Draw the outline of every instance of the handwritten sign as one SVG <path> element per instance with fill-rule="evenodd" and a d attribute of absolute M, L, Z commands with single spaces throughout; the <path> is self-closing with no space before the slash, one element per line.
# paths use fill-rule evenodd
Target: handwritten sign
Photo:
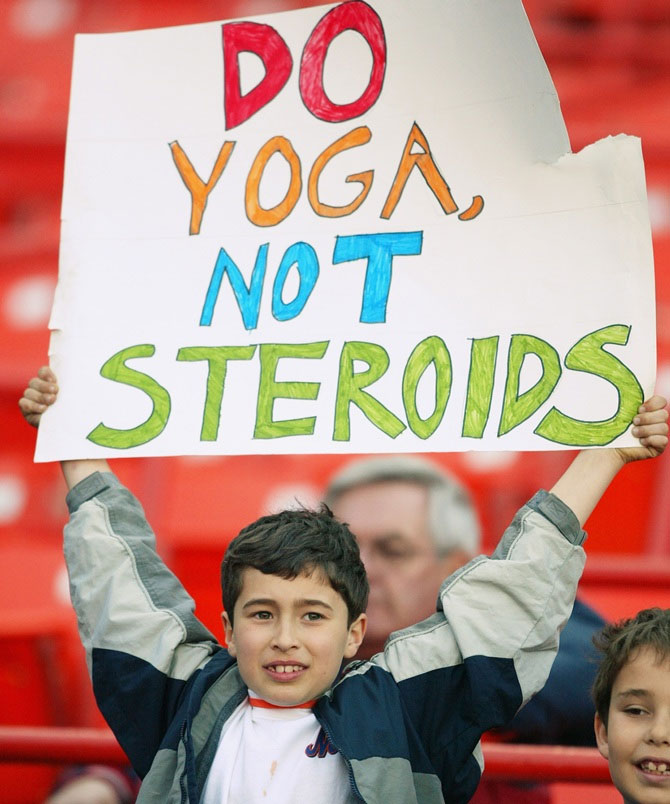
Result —
<path fill-rule="evenodd" d="M 118 34 L 77 36 L 67 146 L 59 283 L 52 315 L 51 362 L 63 390 L 40 430 L 36 459 L 126 455 L 568 448 L 632 442 L 627 424 L 654 381 L 655 347 L 652 255 L 640 142 L 619 134 L 572 154 L 553 86 L 519 0 L 348 2 L 248 19 Z"/>

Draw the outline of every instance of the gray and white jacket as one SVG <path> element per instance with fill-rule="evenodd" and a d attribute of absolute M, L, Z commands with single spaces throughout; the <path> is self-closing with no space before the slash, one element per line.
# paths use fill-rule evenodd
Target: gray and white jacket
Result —
<path fill-rule="evenodd" d="M 484 731 L 506 723 L 545 682 L 558 646 L 559 632 L 570 613 L 585 556 L 581 547 L 585 535 L 572 511 L 553 495 L 540 491 L 518 512 L 492 556 L 475 558 L 441 584 L 436 613 L 419 624 L 392 634 L 383 651 L 368 661 L 351 663 L 336 684 L 321 697 L 313 710 L 329 742 L 341 752 L 347 766 L 353 794 L 369 804 L 431 804 L 469 801 L 484 768 L 479 740 Z M 111 474 L 96 473 L 81 481 L 67 496 L 71 519 L 65 530 L 65 551 L 73 600 L 98 705 L 143 782 L 138 803 L 173 804 L 199 801 L 224 722 L 247 694 L 235 661 L 195 617 L 193 601 L 156 553 L 155 539 L 137 499 Z"/>

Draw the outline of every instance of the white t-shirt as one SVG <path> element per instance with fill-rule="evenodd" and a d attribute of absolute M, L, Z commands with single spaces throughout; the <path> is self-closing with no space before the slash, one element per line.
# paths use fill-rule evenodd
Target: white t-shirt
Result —
<path fill-rule="evenodd" d="M 224 726 L 213 762 L 208 775 L 202 797 L 203 804 L 297 804 L 308 801 L 312 804 L 352 804 L 355 800 L 349 784 L 347 767 L 340 754 L 329 743 L 311 709 L 277 707 L 258 700 L 250 690 L 253 705 L 248 698 L 240 704 Z"/>

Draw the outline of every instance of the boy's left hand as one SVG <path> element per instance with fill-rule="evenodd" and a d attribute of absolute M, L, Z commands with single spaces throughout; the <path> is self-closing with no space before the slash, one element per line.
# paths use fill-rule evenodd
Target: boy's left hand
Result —
<path fill-rule="evenodd" d="M 640 445 L 622 448 L 586 449 L 581 451 L 552 488 L 552 492 L 572 509 L 581 525 L 585 523 L 599 500 L 617 473 L 626 463 L 659 456 L 665 449 L 668 443 L 668 413 L 665 408 L 667 403 L 665 398 L 655 395 L 642 404 L 633 420 L 632 435 L 640 440 Z"/>
<path fill-rule="evenodd" d="M 615 449 L 623 463 L 659 456 L 665 449 L 668 443 L 668 422 L 667 400 L 659 395 L 655 395 L 641 405 L 633 421 L 632 435 L 640 440 L 640 446 Z"/>

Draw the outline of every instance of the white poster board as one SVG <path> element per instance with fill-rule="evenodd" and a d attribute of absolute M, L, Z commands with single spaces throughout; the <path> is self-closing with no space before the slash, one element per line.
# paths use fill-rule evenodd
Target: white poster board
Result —
<path fill-rule="evenodd" d="M 572 154 L 555 90 L 519 0 L 375 0 L 370 4 L 356 1 L 234 21 L 76 38 L 67 147 L 59 282 L 51 320 L 50 362 L 60 381 L 61 395 L 40 426 L 36 460 L 126 455 L 298 453 L 548 449 L 632 442 L 627 424 L 654 382 L 655 340 L 652 251 L 640 141 L 620 134 Z"/>

